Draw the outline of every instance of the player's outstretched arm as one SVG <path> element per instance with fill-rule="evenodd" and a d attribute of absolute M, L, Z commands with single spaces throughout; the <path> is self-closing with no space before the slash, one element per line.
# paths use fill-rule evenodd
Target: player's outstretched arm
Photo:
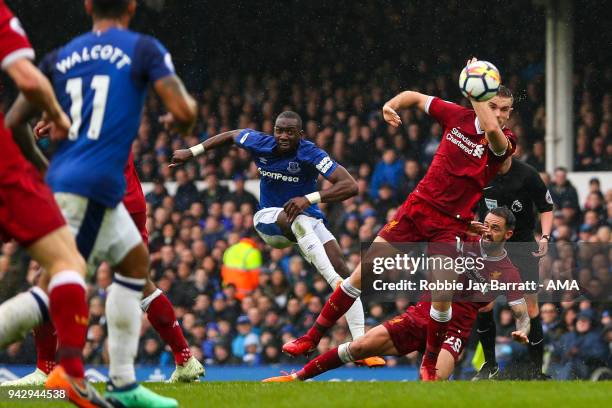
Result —
<path fill-rule="evenodd" d="M 27 122 L 37 114 L 38 110 L 28 101 L 24 95 L 20 93 L 6 115 L 5 125 L 12 130 L 13 139 L 19 147 L 23 154 L 40 172 L 44 174 L 48 167 L 48 162 L 46 158 L 38 148 L 36 144 L 36 138 L 30 126 Z"/>
<path fill-rule="evenodd" d="M 27 100 L 37 109 L 43 112 L 45 120 L 54 124 L 52 138 L 62 138 L 67 135 L 70 125 L 70 121 L 68 117 L 62 110 L 56 98 L 49 80 L 26 58 L 20 58 L 6 67 L 6 71 L 16 84 L 18 88 Z M 14 127 L 17 122 L 10 122 L 7 117 L 7 127 Z"/>
<path fill-rule="evenodd" d="M 243 128 L 222 133 L 209 138 L 203 142 L 187 149 L 180 149 L 173 152 L 172 161 L 169 167 L 176 167 L 204 153 L 205 151 L 232 144 L 237 136 L 243 131 Z"/>
<path fill-rule="evenodd" d="M 478 102 L 470 98 L 469 99 L 472 105 L 491 148 L 494 154 L 501 156 L 505 154 L 510 145 L 510 143 L 507 137 L 503 132 L 493 112 L 489 106 L 489 102 Z"/>
<path fill-rule="evenodd" d="M 383 107 L 383 116 L 386 122 L 395 127 L 401 126 L 402 122 L 397 112 L 401 111 L 401 110 L 416 106 L 416 107 L 424 112 L 429 96 L 415 91 L 404 91 L 387 101 Z"/>
<path fill-rule="evenodd" d="M 293 198 L 285 203 L 284 210 L 290 223 L 294 221 L 299 214 L 311 205 L 316 203 L 323 202 L 330 203 L 343 201 L 358 194 L 358 185 L 354 179 L 343 166 L 338 165 L 331 175 L 327 178 L 333 185 L 327 189 L 311 193 L 304 196 Z"/>
<path fill-rule="evenodd" d="M 188 134 L 195 124 L 197 113 L 197 103 L 186 90 L 183 83 L 179 77 L 175 75 L 170 75 L 159 79 L 154 84 L 154 88 L 156 92 L 160 97 L 164 105 L 171 115 L 174 127 L 182 134 Z"/>
<path fill-rule="evenodd" d="M 511 307 L 516 323 L 516 331 L 512 332 L 512 336 L 514 340 L 525 345 L 528 341 L 528 337 L 530 330 L 530 320 L 527 305 L 524 301 L 519 303 L 512 306 Z"/>

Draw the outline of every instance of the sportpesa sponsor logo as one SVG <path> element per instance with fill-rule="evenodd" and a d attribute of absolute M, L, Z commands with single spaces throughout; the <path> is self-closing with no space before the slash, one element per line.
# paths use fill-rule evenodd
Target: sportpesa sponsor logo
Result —
<path fill-rule="evenodd" d="M 457 146 L 466 153 L 478 158 L 482 158 L 484 151 L 484 146 L 476 143 L 472 141 L 467 137 L 460 132 L 457 128 L 453 128 L 446 136 L 446 139 Z"/>
<path fill-rule="evenodd" d="M 333 163 L 329 156 L 325 156 L 316 166 L 317 170 L 322 173 L 326 173 L 331 167 Z"/>
<path fill-rule="evenodd" d="M 299 177 L 295 176 L 288 176 L 281 173 L 272 172 L 264 170 L 260 167 L 258 167 L 258 170 L 261 176 L 264 177 L 269 178 L 273 180 L 276 180 L 288 182 L 299 183 Z"/>

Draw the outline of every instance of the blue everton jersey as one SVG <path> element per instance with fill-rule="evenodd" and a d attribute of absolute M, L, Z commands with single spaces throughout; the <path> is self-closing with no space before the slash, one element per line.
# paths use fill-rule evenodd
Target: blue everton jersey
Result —
<path fill-rule="evenodd" d="M 329 156 L 326 152 L 317 147 L 314 143 L 302 139 L 295 153 L 284 155 L 275 152 L 276 142 L 273 136 L 250 129 L 244 129 L 235 139 L 236 144 L 250 152 L 260 174 L 260 208 L 281 207 L 290 199 L 317 191 L 316 186 L 318 175 L 320 174 L 327 178 L 332 174 L 338 165 Z M 303 212 L 308 215 L 317 218 L 324 218 L 323 214 L 317 205 L 313 204 Z"/>
<path fill-rule="evenodd" d="M 137 134 L 148 84 L 174 73 L 171 57 L 164 47 L 154 38 L 123 29 L 112 28 L 103 32 L 91 32 L 78 37 L 63 47 L 47 55 L 41 64 L 41 68 L 51 80 L 62 108 L 70 116 L 72 123 L 67 140 L 61 142 L 52 159 L 47 175 L 47 180 L 54 192 L 67 192 L 81 195 L 113 209 L 122 200 L 126 186 L 123 173 L 133 141 Z"/>

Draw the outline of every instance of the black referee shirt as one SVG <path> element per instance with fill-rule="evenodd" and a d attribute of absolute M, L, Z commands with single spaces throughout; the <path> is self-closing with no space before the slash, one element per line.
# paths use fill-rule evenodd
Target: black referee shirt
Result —
<path fill-rule="evenodd" d="M 482 197 L 479 203 L 479 219 L 483 220 L 488 210 L 498 207 L 505 206 L 511 210 L 516 218 L 516 228 L 509 242 L 533 242 L 536 217 L 536 209 L 539 213 L 553 211 L 553 202 L 551 196 L 536 170 L 529 165 L 513 157 L 511 167 L 506 174 L 498 174 L 488 186 L 484 188 Z"/>

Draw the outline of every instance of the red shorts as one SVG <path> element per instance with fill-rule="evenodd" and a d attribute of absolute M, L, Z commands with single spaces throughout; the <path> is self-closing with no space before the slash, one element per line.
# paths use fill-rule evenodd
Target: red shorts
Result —
<path fill-rule="evenodd" d="M 397 211 L 393 219 L 389 222 L 377 234 L 388 242 L 399 243 L 412 243 L 421 242 L 440 243 L 436 245 L 429 245 L 429 254 L 440 254 L 452 256 L 456 256 L 456 239 L 465 240 L 468 226 L 464 220 L 456 219 L 438 210 L 419 197 L 411 194 Z"/>
<path fill-rule="evenodd" d="M 136 226 L 140 233 L 144 244 L 148 247 L 148 232 L 146 226 L 147 219 L 146 210 L 141 212 L 131 212 L 130 214 Z"/>
<path fill-rule="evenodd" d="M 15 166 L 5 172 L 1 170 L 0 183 L 0 237 L 4 242 L 14 238 L 21 246 L 26 248 L 45 236 L 65 225 L 65 220 L 55 201 L 51 190 L 44 182 L 41 175 L 32 164 L 24 160 L 22 164 Z"/>
<path fill-rule="evenodd" d="M 415 351 L 424 352 L 426 345 L 430 303 L 426 302 L 421 302 L 414 306 L 410 306 L 406 312 L 389 320 L 384 322 L 383 325 L 387 330 L 395 347 L 401 356 Z M 467 343 L 471 332 L 471 328 L 459 328 L 451 322 L 449 325 L 446 338 L 442 346 L 442 348 L 450 352 L 456 361 Z"/>

